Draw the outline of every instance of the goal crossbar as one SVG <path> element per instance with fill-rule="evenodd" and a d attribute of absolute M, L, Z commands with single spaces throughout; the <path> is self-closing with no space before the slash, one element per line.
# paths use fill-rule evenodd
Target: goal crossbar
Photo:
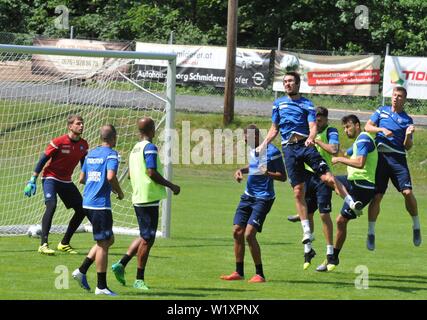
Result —
<path fill-rule="evenodd" d="M 37 54 L 42 55 L 70 56 L 79 57 L 113 58 L 135 60 L 141 59 L 152 60 L 165 60 L 168 62 L 167 66 L 166 87 L 166 99 L 161 99 L 161 97 L 156 97 L 164 101 L 166 114 L 164 119 L 165 123 L 164 152 L 164 175 L 166 179 L 172 180 L 172 160 L 171 156 L 172 130 L 174 128 L 175 112 L 175 95 L 176 73 L 176 53 L 171 52 L 169 53 L 131 51 L 107 50 L 91 50 L 67 48 L 62 48 L 38 46 L 29 46 L 0 44 L 0 53 L 22 54 L 29 55 Z M 161 237 L 170 238 L 171 202 L 171 198 L 172 194 L 170 190 L 167 190 L 167 199 L 162 202 Z"/>

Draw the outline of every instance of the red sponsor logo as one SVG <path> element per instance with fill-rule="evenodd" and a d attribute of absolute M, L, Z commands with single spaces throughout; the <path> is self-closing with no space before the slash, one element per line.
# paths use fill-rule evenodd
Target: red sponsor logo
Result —
<path fill-rule="evenodd" d="M 367 70 L 345 71 L 315 71 L 307 73 L 309 86 L 320 86 L 343 85 L 371 84 L 378 84 L 380 81 L 380 69 L 374 69 L 372 70 Z"/>
<path fill-rule="evenodd" d="M 427 81 L 427 72 L 421 71 L 420 71 L 405 70 L 401 72 L 405 75 L 405 80 L 423 81 Z"/>

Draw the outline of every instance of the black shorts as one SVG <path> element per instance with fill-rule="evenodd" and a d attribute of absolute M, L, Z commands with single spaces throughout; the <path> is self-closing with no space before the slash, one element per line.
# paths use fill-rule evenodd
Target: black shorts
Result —
<path fill-rule="evenodd" d="M 60 197 L 67 209 L 81 207 L 82 205 L 82 197 L 79 191 L 75 185 L 71 182 L 67 183 L 59 181 L 52 179 L 42 179 L 42 183 L 45 201 L 45 203 L 49 201 L 57 201 L 57 194 Z"/>
<path fill-rule="evenodd" d="M 307 147 L 305 145 L 305 140 L 300 140 L 299 142 L 292 144 L 288 144 L 282 147 L 288 179 L 292 187 L 305 182 L 306 175 L 305 174 L 305 162 L 315 171 L 316 175 L 320 176 L 330 171 L 330 170 L 326 162 L 319 153 L 317 149 L 313 146 Z"/>
<path fill-rule="evenodd" d="M 159 211 L 159 205 L 151 206 L 138 206 L 134 205 L 134 208 L 138 222 L 140 233 L 140 237 L 147 241 L 155 239 L 158 225 Z"/>
<path fill-rule="evenodd" d="M 348 180 L 347 176 L 337 176 L 336 178 L 344 185 L 348 192 L 352 197 L 354 201 L 361 201 L 364 207 L 370 203 L 373 198 L 375 194 L 375 188 L 373 185 L 369 188 L 366 188 L 366 181 L 360 180 Z M 341 210 L 341 215 L 349 220 L 357 218 L 356 214 L 350 208 L 348 204 L 344 202 L 343 206 Z"/>
<path fill-rule="evenodd" d="M 327 214 L 331 212 L 332 208 L 331 200 L 332 198 L 332 188 L 327 185 L 321 180 L 319 176 L 311 172 L 306 171 L 305 192 L 305 201 L 306 199 L 308 213 L 314 213 L 318 209 L 320 214 Z"/>
<path fill-rule="evenodd" d="M 112 211 L 105 209 L 96 210 L 92 209 L 84 209 L 84 213 L 91 223 L 93 230 L 93 237 L 95 241 L 108 240 L 113 236 L 113 232 L 112 228 L 113 226 Z"/>
<path fill-rule="evenodd" d="M 234 225 L 238 225 L 244 227 L 248 224 L 252 225 L 256 228 L 258 232 L 262 232 L 262 227 L 265 220 L 266 216 L 269 212 L 273 204 L 275 199 L 266 200 L 249 196 L 245 194 L 241 195 L 241 200 L 236 210 L 234 218 Z"/>

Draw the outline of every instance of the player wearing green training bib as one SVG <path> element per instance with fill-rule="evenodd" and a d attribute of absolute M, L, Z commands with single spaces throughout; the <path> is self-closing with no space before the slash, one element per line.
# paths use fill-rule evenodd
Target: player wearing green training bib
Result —
<path fill-rule="evenodd" d="M 316 268 L 316 271 L 326 271 L 327 260 L 328 256 L 332 256 L 333 252 L 333 224 L 330 215 L 332 208 L 332 189 L 324 183 L 320 179 L 306 163 L 305 165 L 306 170 L 305 189 L 305 198 L 307 205 L 308 219 L 310 223 L 310 229 L 314 235 L 314 214 L 318 209 L 319 211 L 323 226 L 323 231 L 326 242 L 326 260 Z M 320 106 L 316 108 L 316 122 L 318 130 L 315 140 L 316 148 L 324 160 L 328 165 L 332 170 L 332 156 L 337 154 L 339 147 L 339 138 L 338 129 L 328 126 L 328 109 Z M 311 260 L 314 256 L 313 252 L 304 254 L 304 262 L 303 269 L 306 270 L 311 264 Z M 300 220 L 298 215 L 288 217 L 288 221 L 295 222 Z"/>
<path fill-rule="evenodd" d="M 341 163 L 347 165 L 347 176 L 338 176 L 337 178 L 345 186 L 349 193 L 356 201 L 361 201 L 364 207 L 370 203 L 374 196 L 375 192 L 375 175 L 378 159 L 378 152 L 373 138 L 369 133 L 361 131 L 361 127 L 359 119 L 354 115 L 349 115 L 342 118 L 342 122 L 346 135 L 351 139 L 356 139 L 352 146 L 346 153 L 350 157 L 332 157 L 332 164 Z M 337 230 L 333 256 L 327 264 L 327 270 L 332 271 L 339 263 L 338 255 L 344 244 L 347 232 L 347 225 L 350 220 L 356 218 L 358 214 L 351 209 L 345 202 L 337 219 Z"/>
<path fill-rule="evenodd" d="M 145 280 L 145 268 L 149 256 L 150 250 L 154 243 L 158 224 L 159 210 L 159 202 L 166 197 L 166 187 L 170 188 L 172 192 L 176 195 L 180 193 L 180 187 L 163 178 L 163 173 L 162 166 L 159 159 L 157 146 L 152 142 L 155 135 L 155 126 L 154 122 L 151 118 L 145 117 L 138 120 L 138 129 L 142 140 L 136 144 L 132 150 L 129 159 L 129 174 L 133 191 L 132 196 L 132 201 L 139 226 L 140 233 L 140 237 L 135 239 L 129 247 L 127 252 L 120 261 L 112 265 L 112 269 L 117 279 L 121 284 L 125 285 L 125 266 L 136 253 L 138 258 L 137 265 L 137 275 L 133 287 L 139 290 L 148 290 Z"/>

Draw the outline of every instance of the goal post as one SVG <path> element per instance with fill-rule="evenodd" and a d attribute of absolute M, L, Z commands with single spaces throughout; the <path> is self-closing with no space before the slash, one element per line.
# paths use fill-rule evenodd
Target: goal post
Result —
<path fill-rule="evenodd" d="M 143 116 L 150 116 L 156 122 L 156 138 L 154 142 L 158 145 L 166 179 L 172 180 L 172 130 L 174 126 L 175 101 L 176 53 L 162 53 L 108 50 L 91 50 L 11 45 L 0 45 L 0 235 L 13 235 L 26 234 L 30 226 L 40 224 L 44 211 L 43 191 L 40 179 L 37 183 L 37 194 L 30 198 L 24 196 L 23 189 L 31 174 L 38 159 L 51 139 L 67 133 L 66 118 L 69 113 L 80 113 L 86 123 L 82 137 L 88 141 L 91 150 L 99 144 L 99 130 L 102 125 L 110 123 L 116 127 L 118 133 L 117 150 L 121 157 L 118 174 L 126 198 L 120 202 L 112 194 L 112 207 L 115 233 L 139 235 L 138 226 L 131 201 L 131 185 L 127 178 L 129 154 L 133 146 L 138 140 L 137 119 Z M 161 212 L 157 236 L 170 238 L 171 204 L 171 193 L 168 189 L 167 198 L 161 202 Z M 54 216 L 51 232 L 64 232 L 74 210 L 66 209 L 58 198 L 58 206 Z M 139 77 L 140 71 L 147 72 L 167 73 L 163 80 L 161 76 L 154 80 Z M 141 60 L 165 60 L 166 68 L 137 63 Z M 80 170 L 78 165 L 74 171 L 73 180 L 82 192 L 82 186 L 78 186 L 77 180 Z M 85 219 L 84 231 L 91 231 L 90 224 Z"/>

